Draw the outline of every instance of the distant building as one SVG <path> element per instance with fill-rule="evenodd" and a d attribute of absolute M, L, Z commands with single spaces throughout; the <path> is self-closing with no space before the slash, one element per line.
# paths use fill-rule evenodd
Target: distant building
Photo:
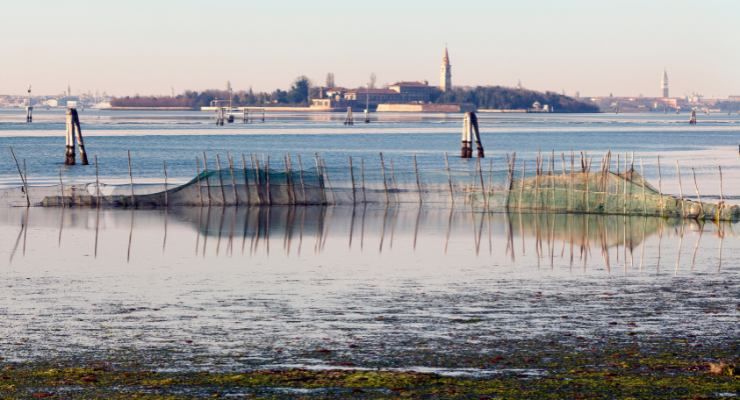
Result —
<path fill-rule="evenodd" d="M 389 89 L 380 89 L 358 88 L 346 92 L 344 96 L 345 100 L 355 102 L 358 104 L 363 104 L 367 103 L 374 106 L 381 103 L 396 103 L 400 101 L 399 92 Z"/>
<path fill-rule="evenodd" d="M 444 54 L 442 60 L 439 89 L 444 92 L 451 91 L 452 87 L 451 65 L 447 47 L 445 46 Z"/>
<path fill-rule="evenodd" d="M 664 68 L 664 71 L 663 76 L 661 82 L 662 97 L 665 98 L 669 98 L 669 85 L 667 72 Z"/>
<path fill-rule="evenodd" d="M 388 86 L 389 90 L 397 92 L 400 96 L 396 102 L 405 103 L 411 103 L 426 102 L 430 101 L 431 96 L 433 89 L 426 81 L 422 82 L 415 81 L 407 82 L 397 82 Z"/>

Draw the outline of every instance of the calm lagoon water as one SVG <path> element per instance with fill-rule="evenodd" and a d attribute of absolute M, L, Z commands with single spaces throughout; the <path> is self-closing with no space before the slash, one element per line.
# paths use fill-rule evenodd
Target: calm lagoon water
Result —
<path fill-rule="evenodd" d="M 0 208 L 0 356 L 11 361 L 114 359 L 144 360 L 155 369 L 229 369 L 289 366 L 334 367 L 383 367 L 483 374 L 497 371 L 482 361 L 494 353 L 515 352 L 522 341 L 553 341 L 577 348 L 615 342 L 662 342 L 678 338 L 722 346 L 737 344 L 737 303 L 740 244 L 737 224 L 705 224 L 648 218 L 478 213 L 461 203 L 456 207 L 350 207 L 196 208 L 159 210 Z M 403 172 L 412 154 L 417 154 L 422 171 L 441 171 L 445 152 L 458 153 L 460 115 L 385 115 L 367 125 L 341 126 L 341 115 L 268 115 L 266 121 L 217 128 L 205 113 L 104 112 L 88 110 L 81 114 L 88 153 L 99 156 L 102 181 L 112 183 L 127 181 L 126 149 L 133 151 L 135 180 L 142 182 L 161 181 L 163 160 L 167 162 L 172 181 L 185 181 L 194 175 L 196 155 L 255 153 L 280 159 L 287 152 L 310 159 L 319 151 L 338 181 L 350 155 L 365 159 L 370 175 L 381 151 Z M 688 127 L 686 114 L 604 115 L 484 115 L 481 121 L 487 156 L 501 177 L 506 153 L 517 151 L 517 157 L 532 163 L 538 152 L 586 151 L 597 157 L 610 149 L 642 160 L 649 181 L 657 180 L 657 155 L 661 156 L 664 191 L 678 193 L 675 162 L 681 162 L 685 192 L 693 192 L 692 166 L 703 198 L 719 198 L 718 164 L 724 168 L 724 197 L 738 203 L 740 117 L 720 115 L 704 116 L 697 127 Z M 26 126 L 17 110 L 1 110 L 0 147 L 12 146 L 27 165 L 31 185 L 55 184 L 61 167 L 67 181 L 94 181 L 94 167 L 63 167 L 63 114 L 39 111 L 34 123 Z M 0 183 L 6 187 L 20 184 L 10 155 L 0 158 Z M 454 170 L 470 170 L 474 163 L 451 157 Z"/>

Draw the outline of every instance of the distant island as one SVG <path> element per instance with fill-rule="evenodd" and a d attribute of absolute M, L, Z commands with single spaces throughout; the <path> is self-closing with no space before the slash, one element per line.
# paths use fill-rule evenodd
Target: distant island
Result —
<path fill-rule="evenodd" d="M 362 88 L 350 89 L 339 87 L 314 87 L 306 77 L 302 76 L 296 79 L 288 90 L 279 89 L 269 92 L 240 91 L 211 89 L 199 92 L 189 90 L 177 96 L 137 96 L 115 97 L 111 99 L 111 106 L 115 108 L 181 108 L 198 110 L 204 107 L 222 106 L 243 107 L 302 107 L 316 111 L 324 110 L 329 111 L 344 110 L 348 107 L 360 110 L 369 105 L 370 110 L 377 110 L 380 104 L 405 105 L 459 105 L 462 109 L 552 112 L 563 113 L 593 113 L 601 111 L 595 104 L 552 92 L 541 92 L 527 89 L 498 86 L 455 87 L 443 91 L 424 82 L 397 82 L 385 88 Z"/>

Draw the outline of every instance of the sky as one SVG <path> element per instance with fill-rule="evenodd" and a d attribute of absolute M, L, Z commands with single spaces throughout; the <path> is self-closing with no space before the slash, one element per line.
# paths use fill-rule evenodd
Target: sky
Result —
<path fill-rule="evenodd" d="M 70 84 L 73 93 L 104 91 L 114 95 L 153 95 L 211 88 L 225 88 L 228 79 L 236 90 L 271 91 L 277 87 L 287 88 L 296 77 L 306 74 L 316 86 L 324 83 L 327 72 L 334 72 L 338 86 L 354 87 L 365 85 L 374 72 L 380 85 L 402 80 L 424 80 L 438 84 L 441 58 L 445 44 L 449 45 L 454 85 L 492 85 L 515 86 L 519 80 L 525 88 L 594 96 L 658 96 L 663 68 L 668 71 L 672 96 L 682 96 L 697 92 L 711 98 L 740 94 L 740 0 L 557 0 L 447 0 L 376 0 L 367 2 L 339 0 L 200 0 L 138 0 L 116 1 L 86 0 L 1 0 L 0 5 L 0 94 L 22 94 L 31 83 L 35 94 L 58 94 Z"/>

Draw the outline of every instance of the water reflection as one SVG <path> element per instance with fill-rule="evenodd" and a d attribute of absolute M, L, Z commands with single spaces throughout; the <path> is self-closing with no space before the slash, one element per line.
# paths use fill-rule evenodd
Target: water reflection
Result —
<path fill-rule="evenodd" d="M 735 225 L 641 217 L 521 213 L 479 213 L 464 209 L 442 209 L 418 207 L 388 207 L 363 205 L 356 207 L 238 207 L 177 208 L 166 210 L 131 210 L 10 208 L 0 215 L 0 224 L 18 227 L 14 240 L 9 237 L 5 242 L 14 244 L 8 251 L 10 264 L 20 255 L 25 257 L 27 246 L 36 239 L 34 233 L 56 230 L 58 247 L 72 256 L 75 250 L 87 246 L 83 239 L 63 239 L 65 231 L 90 231 L 94 258 L 98 259 L 102 242 L 107 242 L 106 250 L 125 245 L 125 262 L 130 263 L 148 257 L 151 253 L 152 231 L 158 231 L 158 253 L 167 256 L 183 254 L 183 249 L 191 248 L 193 255 L 203 257 L 269 255 L 277 249 L 285 256 L 301 256 L 309 242 L 313 254 L 331 253 L 340 248 L 351 251 L 414 255 L 420 246 L 426 251 L 439 251 L 443 256 L 451 253 L 477 257 L 488 257 L 503 262 L 553 268 L 558 264 L 586 269 L 589 265 L 601 267 L 610 272 L 614 268 L 643 270 L 651 266 L 660 271 L 664 247 L 669 246 L 675 255 L 673 273 L 678 274 L 690 255 L 690 271 L 696 270 L 698 255 L 715 249 L 717 270 L 721 269 L 724 237 L 736 237 Z M 690 250 L 683 250 L 685 238 L 694 242 Z M 366 246 L 368 240 L 377 241 L 376 251 Z M 714 238 L 709 244 L 705 237 L 705 233 Z M 670 238 L 670 244 L 664 243 L 664 236 Z M 103 254 L 106 259 L 116 254 Z"/>

